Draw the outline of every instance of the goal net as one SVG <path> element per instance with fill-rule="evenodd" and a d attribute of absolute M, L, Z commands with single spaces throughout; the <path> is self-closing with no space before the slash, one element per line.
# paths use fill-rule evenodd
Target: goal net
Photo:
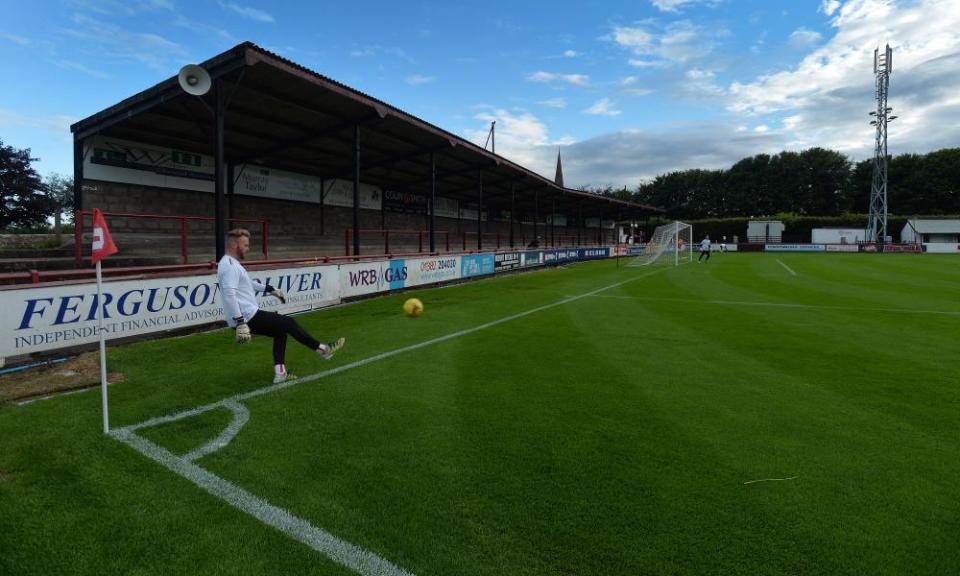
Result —
<path fill-rule="evenodd" d="M 644 248 L 643 252 L 631 261 L 627 266 L 644 266 L 659 263 L 657 264 L 677 265 L 693 261 L 693 238 L 692 225 L 677 221 L 672 223 L 658 226 Z"/>

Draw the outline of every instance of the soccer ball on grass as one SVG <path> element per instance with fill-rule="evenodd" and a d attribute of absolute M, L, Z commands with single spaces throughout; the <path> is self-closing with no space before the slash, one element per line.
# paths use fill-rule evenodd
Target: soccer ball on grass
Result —
<path fill-rule="evenodd" d="M 410 298 L 403 304 L 403 310 L 406 315 L 413 318 L 420 317 L 424 311 L 424 305 L 418 298 Z"/>

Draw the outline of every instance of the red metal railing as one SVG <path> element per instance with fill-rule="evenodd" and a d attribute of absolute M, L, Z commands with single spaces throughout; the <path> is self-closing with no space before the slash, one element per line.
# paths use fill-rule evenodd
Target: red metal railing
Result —
<path fill-rule="evenodd" d="M 597 235 L 595 231 L 588 233 L 582 233 L 579 237 L 575 234 L 554 234 L 552 240 L 548 230 L 545 234 L 539 230 L 536 236 L 539 237 L 539 248 L 551 246 L 558 247 L 585 246 L 595 246 L 599 245 Z M 534 241 L 535 237 L 531 234 L 528 236 L 524 230 L 519 236 L 519 240 L 516 245 L 520 247 L 525 247 Z"/>
<path fill-rule="evenodd" d="M 552 245 L 561 247 L 572 246 L 578 246 L 578 237 L 574 234 L 555 234 L 552 239 L 553 240 Z M 586 244 L 585 239 L 582 235 L 579 240 L 579 244 Z M 551 238 L 548 234 L 545 241 L 550 242 Z"/>
<path fill-rule="evenodd" d="M 188 264 L 188 221 L 215 221 L 215 217 L 205 216 L 169 215 L 110 212 L 101 212 L 105 218 L 124 218 L 169 221 L 180 221 L 180 232 L 181 254 L 184 264 Z M 76 264 L 82 264 L 84 221 L 84 216 L 93 216 L 93 211 L 89 210 L 75 211 L 74 218 L 75 225 L 74 238 L 74 256 Z M 261 247 L 264 260 L 268 258 L 269 232 L 269 220 L 263 219 L 251 219 L 229 218 L 226 223 L 251 223 L 260 225 L 261 233 Z"/>
<path fill-rule="evenodd" d="M 494 233 L 480 233 L 480 244 L 479 249 L 496 247 L 497 249 L 501 248 L 501 234 L 498 232 Z M 462 242 L 462 249 L 467 250 L 469 245 L 472 248 L 477 248 L 477 232 L 461 232 Z"/>
<path fill-rule="evenodd" d="M 381 229 L 360 229 L 358 233 L 361 241 L 367 236 L 380 236 L 383 243 L 383 255 L 388 255 L 394 253 L 424 253 L 424 242 L 429 240 L 429 231 L 425 230 Z M 409 239 L 411 244 L 414 237 L 416 237 L 417 247 L 416 251 L 403 249 L 391 251 L 391 239 L 396 244 L 398 240 Z M 344 256 L 350 256 L 352 251 L 353 228 L 345 228 L 344 233 Z M 449 232 L 436 230 L 435 235 L 442 237 L 446 252 L 450 252 L 450 241 Z"/>

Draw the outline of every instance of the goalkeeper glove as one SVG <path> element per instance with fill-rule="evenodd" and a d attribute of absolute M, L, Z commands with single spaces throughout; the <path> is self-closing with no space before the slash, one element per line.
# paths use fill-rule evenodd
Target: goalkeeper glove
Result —
<path fill-rule="evenodd" d="M 286 303 L 286 296 L 285 292 L 281 289 L 275 288 L 268 285 L 266 289 L 267 293 L 275 297 L 281 301 L 281 303 Z"/>
<path fill-rule="evenodd" d="M 248 343 L 252 338 L 251 332 L 249 327 L 244 321 L 243 317 L 239 317 L 234 320 L 237 322 L 236 327 L 236 341 L 240 344 Z"/>

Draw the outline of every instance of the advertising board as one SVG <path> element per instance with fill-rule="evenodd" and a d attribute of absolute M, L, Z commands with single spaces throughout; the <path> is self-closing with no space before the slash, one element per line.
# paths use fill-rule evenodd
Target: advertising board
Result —
<path fill-rule="evenodd" d="M 466 255 L 460 257 L 461 266 L 460 269 L 460 277 L 465 278 L 493 274 L 496 269 L 494 253 L 484 253 L 486 254 Z"/>
<path fill-rule="evenodd" d="M 233 173 L 235 184 L 234 192 L 239 195 L 254 196 L 319 204 L 321 191 L 321 179 L 301 174 L 254 165 L 240 165 L 234 168 Z M 352 205 L 352 189 L 351 191 L 351 207 Z"/>
<path fill-rule="evenodd" d="M 521 254 L 517 252 L 505 252 L 495 254 L 495 272 L 505 271 L 520 268 L 521 264 Z"/>
<path fill-rule="evenodd" d="M 855 244 L 827 244 L 825 252 L 846 253 L 855 253 L 859 252 L 859 246 Z"/>
<path fill-rule="evenodd" d="M 776 243 L 774 244 L 765 244 L 764 250 L 768 252 L 826 252 L 825 244 L 784 244 Z"/>
<path fill-rule="evenodd" d="M 98 300 L 96 283 L 30 287 L 0 291 L 0 308 L 6 311 L 0 322 L 0 359 L 95 342 L 99 339 L 96 315 Z M 107 339 L 134 336 L 184 328 L 224 320 L 224 315 L 215 273 L 195 276 L 103 282 L 104 321 L 103 329 Z M 340 280 L 336 265 L 261 271 L 250 271 L 250 277 L 282 289 L 287 293 L 287 304 L 282 304 L 271 296 L 260 296 L 260 308 L 282 312 L 292 312 L 326 306 L 340 302 Z"/>

